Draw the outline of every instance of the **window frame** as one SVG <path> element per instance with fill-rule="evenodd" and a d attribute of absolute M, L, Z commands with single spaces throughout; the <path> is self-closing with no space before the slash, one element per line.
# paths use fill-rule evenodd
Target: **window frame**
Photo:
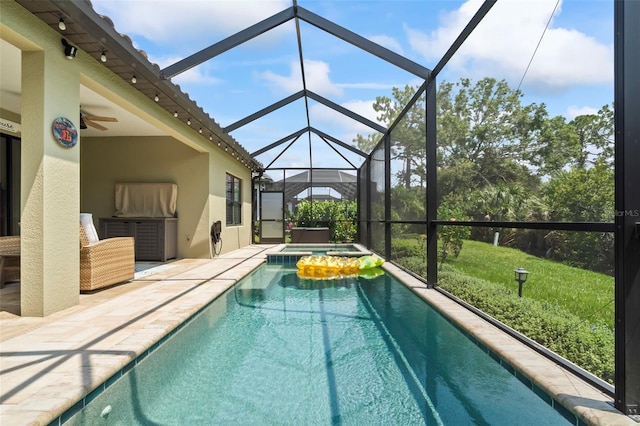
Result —
<path fill-rule="evenodd" d="M 229 173 L 226 173 L 225 187 L 226 209 L 226 226 L 237 226 L 242 225 L 242 179 Z"/>

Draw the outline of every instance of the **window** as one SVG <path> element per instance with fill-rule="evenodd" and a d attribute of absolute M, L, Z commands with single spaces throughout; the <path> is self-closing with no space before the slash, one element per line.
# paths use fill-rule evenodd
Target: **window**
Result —
<path fill-rule="evenodd" d="M 241 217 L 242 219 L 241 209 L 242 205 L 241 200 L 241 180 L 234 176 L 227 174 L 226 177 L 226 225 L 240 225 L 242 222 Z"/>

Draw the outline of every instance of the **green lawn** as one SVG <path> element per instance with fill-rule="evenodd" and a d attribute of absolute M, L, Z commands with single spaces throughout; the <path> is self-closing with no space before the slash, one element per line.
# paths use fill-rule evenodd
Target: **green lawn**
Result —
<path fill-rule="evenodd" d="M 528 281 L 523 284 L 522 296 L 555 304 L 564 309 L 589 322 L 602 319 L 610 328 L 614 327 L 614 279 L 610 276 L 573 267 L 532 256 L 518 250 L 469 240 L 463 242 L 462 250 L 458 258 L 448 257 L 445 263 L 468 275 L 505 286 L 517 293 L 519 284 L 514 279 L 514 269 L 521 267 L 529 271 Z"/>

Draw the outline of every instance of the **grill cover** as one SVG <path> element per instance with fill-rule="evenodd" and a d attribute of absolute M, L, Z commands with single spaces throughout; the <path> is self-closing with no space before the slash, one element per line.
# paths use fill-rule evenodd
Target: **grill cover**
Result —
<path fill-rule="evenodd" d="M 177 193 L 177 185 L 173 183 L 119 183 L 115 185 L 115 197 L 116 217 L 175 217 L 176 213 Z"/>

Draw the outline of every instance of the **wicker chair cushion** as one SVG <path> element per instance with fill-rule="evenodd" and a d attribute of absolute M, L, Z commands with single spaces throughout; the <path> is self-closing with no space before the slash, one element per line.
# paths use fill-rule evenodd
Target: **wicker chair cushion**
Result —
<path fill-rule="evenodd" d="M 94 243 L 100 240 L 99 239 L 93 220 L 91 213 L 80 213 L 80 221 L 85 231 L 85 233 L 89 243 Z"/>

